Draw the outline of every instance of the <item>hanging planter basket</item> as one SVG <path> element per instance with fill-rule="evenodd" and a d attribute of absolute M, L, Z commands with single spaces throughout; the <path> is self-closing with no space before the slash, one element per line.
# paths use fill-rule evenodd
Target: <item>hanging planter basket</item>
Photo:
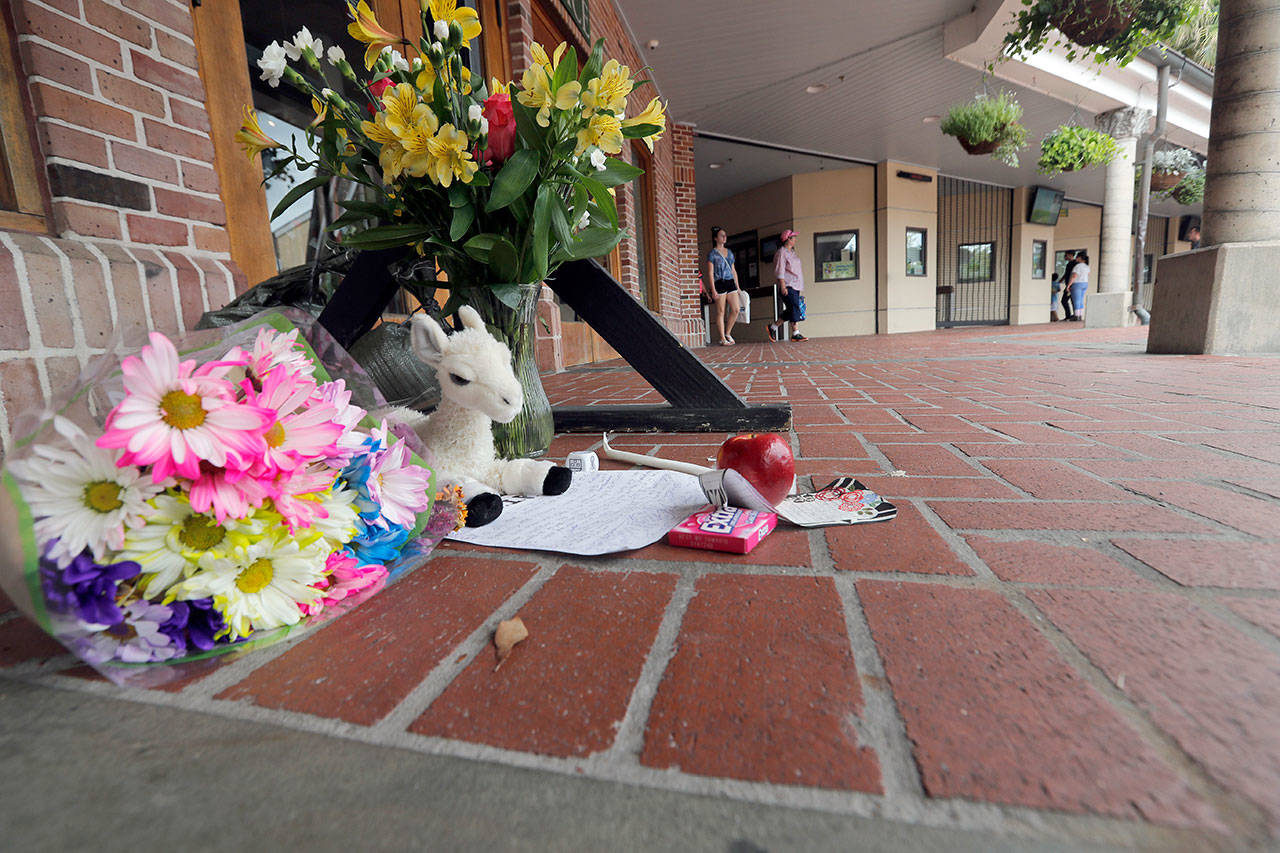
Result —
<path fill-rule="evenodd" d="M 1000 144 L 1000 140 L 996 139 L 980 142 L 971 142 L 962 138 L 958 138 L 958 141 L 962 147 L 968 154 L 977 156 L 990 154 L 996 151 Z"/>
<path fill-rule="evenodd" d="M 1182 181 L 1186 173 L 1178 172 L 1169 173 L 1167 172 L 1153 172 L 1151 178 L 1151 184 L 1150 188 L 1152 192 L 1163 192 L 1171 189 Z"/>
<path fill-rule="evenodd" d="M 1128 29 L 1136 14 L 1136 4 L 1122 0 L 1078 0 L 1067 4 L 1052 19 L 1053 25 L 1077 45 L 1088 47 L 1098 45 L 1116 38 Z"/>

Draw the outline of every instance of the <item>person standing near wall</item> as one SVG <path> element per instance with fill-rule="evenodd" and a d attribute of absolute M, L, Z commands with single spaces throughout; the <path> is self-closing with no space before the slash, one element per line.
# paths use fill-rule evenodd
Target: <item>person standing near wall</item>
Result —
<path fill-rule="evenodd" d="M 1077 254 L 1074 266 L 1069 267 L 1070 271 L 1068 275 L 1068 290 L 1073 313 L 1067 320 L 1080 321 L 1082 318 L 1085 296 L 1089 286 L 1089 259 L 1087 253 L 1083 251 Z"/>
<path fill-rule="evenodd" d="M 1071 298 L 1070 284 L 1072 272 L 1076 264 L 1076 252 L 1068 251 L 1064 254 L 1065 266 L 1060 281 L 1062 285 L 1061 305 L 1064 311 L 1064 320 L 1074 320 Z"/>
<path fill-rule="evenodd" d="M 1060 302 L 1061 294 L 1063 287 L 1059 274 L 1055 272 L 1052 276 L 1051 283 L 1050 318 L 1051 323 L 1059 320 L 1057 313 L 1057 309 Z"/>
<path fill-rule="evenodd" d="M 727 248 L 727 232 L 718 225 L 711 228 L 712 246 L 707 257 L 707 281 L 712 282 L 714 301 L 711 309 L 713 328 L 719 335 L 719 344 L 732 346 L 735 342 L 731 335 L 732 328 L 738 318 L 740 305 L 739 301 L 741 290 L 735 266 L 734 253 Z"/>
<path fill-rule="evenodd" d="M 781 246 L 775 256 L 775 279 L 787 306 L 786 316 L 789 317 L 792 341 L 804 341 L 809 340 L 798 330 L 798 324 L 805 319 L 804 283 L 801 262 L 794 249 L 798 235 L 794 230 L 786 229 L 781 236 Z M 777 323 L 769 324 L 770 340 L 778 340 L 780 331 Z"/>

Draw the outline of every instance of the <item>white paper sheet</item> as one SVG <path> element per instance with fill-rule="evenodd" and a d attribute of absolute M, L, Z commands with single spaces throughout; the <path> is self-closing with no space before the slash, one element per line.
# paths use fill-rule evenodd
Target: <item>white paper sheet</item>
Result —
<path fill-rule="evenodd" d="M 663 470 L 613 471 L 575 472 L 569 490 L 562 495 L 525 498 L 505 497 L 502 515 L 488 525 L 456 531 L 446 538 L 485 546 L 552 551 L 581 555 L 599 555 L 643 547 L 662 539 L 672 528 L 709 503 L 695 475 Z"/>

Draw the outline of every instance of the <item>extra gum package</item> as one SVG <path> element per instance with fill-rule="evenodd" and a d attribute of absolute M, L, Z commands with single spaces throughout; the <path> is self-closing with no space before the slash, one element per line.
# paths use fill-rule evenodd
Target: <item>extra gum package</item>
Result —
<path fill-rule="evenodd" d="M 726 506 L 697 512 L 671 530 L 667 536 L 670 545 L 744 554 L 748 553 L 777 526 L 777 514 L 741 509 Z"/>

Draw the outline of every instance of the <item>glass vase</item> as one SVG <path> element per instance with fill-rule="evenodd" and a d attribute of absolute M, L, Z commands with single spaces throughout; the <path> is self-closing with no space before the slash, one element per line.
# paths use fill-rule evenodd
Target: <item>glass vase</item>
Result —
<path fill-rule="evenodd" d="M 554 430 L 551 406 L 542 385 L 536 357 L 536 337 L 537 305 L 542 284 L 521 285 L 519 302 L 514 309 L 499 300 L 489 288 L 475 287 L 466 290 L 466 302 L 477 310 L 494 336 L 508 345 L 512 353 L 513 369 L 523 391 L 524 401 L 522 409 L 509 424 L 493 424 L 496 454 L 502 458 L 538 457 L 545 453 L 552 439 Z"/>

